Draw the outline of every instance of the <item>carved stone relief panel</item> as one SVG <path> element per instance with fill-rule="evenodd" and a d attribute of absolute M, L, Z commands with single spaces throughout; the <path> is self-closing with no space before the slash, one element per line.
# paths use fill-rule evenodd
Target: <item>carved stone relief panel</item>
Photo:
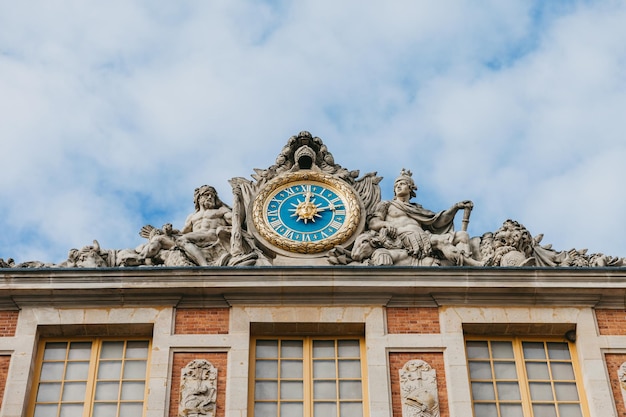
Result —
<path fill-rule="evenodd" d="M 626 407 L 626 362 L 623 362 L 617 372 L 620 385 L 621 391 L 624 402 L 624 406 Z"/>
<path fill-rule="evenodd" d="M 217 369 L 209 361 L 202 359 L 197 359 L 188 363 L 181 371 L 180 395 L 179 408 L 179 417 L 215 417 L 217 393 Z"/>
<path fill-rule="evenodd" d="M 437 387 L 436 372 L 429 364 L 421 360 L 410 360 L 399 370 L 402 405 L 402 417 L 440 417 L 438 394 Z"/>

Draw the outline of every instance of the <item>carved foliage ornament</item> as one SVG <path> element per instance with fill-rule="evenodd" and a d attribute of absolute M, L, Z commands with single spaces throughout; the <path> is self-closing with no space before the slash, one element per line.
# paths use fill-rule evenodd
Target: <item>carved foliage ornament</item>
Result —
<path fill-rule="evenodd" d="M 217 393 L 217 369 L 208 360 L 197 359 L 188 363 L 181 371 L 179 410 L 179 417 L 215 417 Z"/>
<path fill-rule="evenodd" d="M 427 362 L 420 360 L 409 360 L 399 371 L 402 408 L 402 417 L 440 417 L 436 376 L 436 372 Z"/>

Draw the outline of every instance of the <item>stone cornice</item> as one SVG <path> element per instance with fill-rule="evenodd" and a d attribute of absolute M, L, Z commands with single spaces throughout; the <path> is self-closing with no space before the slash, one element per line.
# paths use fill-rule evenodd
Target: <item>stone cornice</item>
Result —
<path fill-rule="evenodd" d="M 608 308 L 626 308 L 626 268 L 503 268 L 441 267 L 433 268 L 369 267 L 334 267 L 166 268 L 153 268 L 0 269 L 0 309 L 14 309 L 29 305 L 45 305 L 61 307 L 90 306 L 164 305 L 179 306 L 226 306 L 235 304 L 332 305 L 443 306 L 448 305 L 519 305 L 586 306 Z"/>

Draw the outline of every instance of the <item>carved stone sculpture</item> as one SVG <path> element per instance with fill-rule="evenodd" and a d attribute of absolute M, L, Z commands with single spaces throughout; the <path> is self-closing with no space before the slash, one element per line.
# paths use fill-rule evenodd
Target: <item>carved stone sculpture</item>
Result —
<path fill-rule="evenodd" d="M 181 371 L 180 395 L 179 408 L 179 417 L 215 417 L 216 410 L 217 388 L 217 370 L 208 360 L 197 359 L 188 363 Z"/>
<path fill-rule="evenodd" d="M 410 171 L 403 169 L 394 183 L 394 199 L 381 202 L 381 178 L 374 171 L 359 178 L 359 170 L 349 170 L 336 163 L 334 157 L 320 138 L 304 131 L 290 137 L 277 156 L 274 164 L 265 169 L 255 168 L 251 179 L 236 177 L 229 180 L 233 195 L 232 209 L 220 199 L 214 186 L 204 185 L 194 191 L 194 210 L 179 231 L 168 222 L 160 228 L 147 225 L 141 228 L 139 235 L 148 240 L 134 249 L 102 249 L 97 241 L 80 249 L 71 249 L 65 262 L 57 264 L 29 261 L 16 264 L 13 259 L 0 260 L 0 268 L 84 267 L 88 268 L 154 266 L 270 266 L 278 263 L 297 265 L 324 265 L 420 266 L 553 267 L 625 267 L 626 259 L 574 249 L 559 251 L 541 243 L 543 235 L 533 236 L 521 223 L 507 219 L 498 230 L 470 238 L 466 230 L 474 203 L 468 200 L 462 201 L 443 211 L 433 212 L 412 201 L 418 190 Z M 318 220 L 319 229 L 288 225 L 290 204 L 307 204 L 313 217 L 297 215 L 311 224 Z M 331 193 L 336 189 L 348 188 L 352 196 L 350 209 L 338 200 L 332 204 L 322 204 L 324 188 Z M 331 178 L 307 197 L 303 193 L 305 183 L 311 188 L 312 179 L 321 175 Z M 279 181 L 281 190 L 294 195 L 294 200 L 267 194 L 268 190 Z M 308 246 L 338 234 L 345 238 L 312 251 Z M 454 229 L 454 220 L 459 211 L 463 212 L 460 231 Z M 348 219 L 355 219 L 357 211 L 359 220 L 354 227 L 341 229 Z M 274 218 L 271 214 L 283 202 L 287 208 Z M 326 213 L 334 213 L 322 221 L 322 205 Z M 273 209 L 268 208 L 271 198 L 277 199 Z M 285 237 L 289 240 L 284 244 L 278 244 Z"/>
<path fill-rule="evenodd" d="M 440 417 L 436 376 L 436 372 L 427 362 L 420 360 L 410 360 L 399 370 L 402 407 L 402 417 Z"/>
<path fill-rule="evenodd" d="M 403 169 L 394 184 L 394 200 L 384 201 L 378 204 L 368 223 L 371 242 L 378 246 L 371 254 L 369 263 L 376 265 L 437 265 L 442 264 L 482 266 L 482 262 L 472 258 L 468 234 L 464 231 L 455 232 L 453 224 L 456 213 L 462 209 L 469 211 L 474 207 L 471 201 L 459 202 L 446 211 L 435 213 L 415 203 L 411 203 L 410 199 L 416 196 L 417 187 L 413 181 L 411 172 Z M 365 257 L 364 248 L 355 244 L 352 253 L 352 260 L 363 261 Z"/>
<path fill-rule="evenodd" d="M 625 407 L 626 405 L 626 362 L 625 362 L 623 363 L 622 363 L 617 372 L 618 379 L 620 383 L 620 385 L 622 396 L 624 403 Z"/>

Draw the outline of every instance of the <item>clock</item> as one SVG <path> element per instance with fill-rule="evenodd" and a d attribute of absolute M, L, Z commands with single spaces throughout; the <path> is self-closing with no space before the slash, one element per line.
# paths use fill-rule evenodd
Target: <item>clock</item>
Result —
<path fill-rule="evenodd" d="M 360 201 L 356 193 L 346 182 L 331 175 L 315 171 L 305 170 L 284 174 L 268 182 L 255 197 L 252 207 L 252 220 L 255 228 L 260 236 L 273 247 L 290 253 L 317 254 L 349 241 L 363 224 Z"/>

